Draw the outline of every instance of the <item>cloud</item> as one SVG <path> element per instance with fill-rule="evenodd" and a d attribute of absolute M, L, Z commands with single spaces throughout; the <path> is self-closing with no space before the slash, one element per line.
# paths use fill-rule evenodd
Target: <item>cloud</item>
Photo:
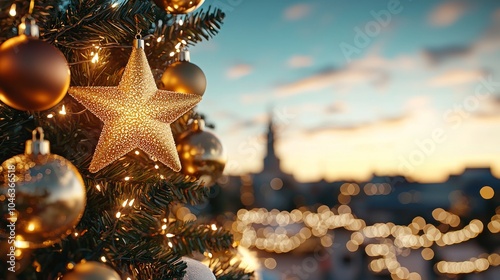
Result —
<path fill-rule="evenodd" d="M 297 4 L 287 8 L 284 12 L 284 18 L 289 21 L 294 21 L 299 20 L 306 17 L 311 13 L 312 9 L 311 5 L 305 4 Z"/>
<path fill-rule="evenodd" d="M 291 68 L 303 68 L 308 67 L 313 65 L 313 58 L 309 56 L 299 55 L 294 55 L 288 60 L 287 65 Z"/>
<path fill-rule="evenodd" d="M 478 100 L 481 101 L 477 110 L 473 112 L 473 116 L 480 119 L 491 120 L 499 120 L 500 118 L 500 94 L 496 93 L 491 96 L 485 100 Z"/>
<path fill-rule="evenodd" d="M 330 114 L 338 114 L 347 112 L 349 108 L 348 109 L 348 105 L 345 102 L 339 101 L 333 103 L 328 105 L 325 109 L 325 113 Z"/>
<path fill-rule="evenodd" d="M 428 61 L 431 65 L 435 65 L 440 64 L 447 61 L 458 58 L 463 58 L 469 56 L 473 50 L 473 46 L 469 45 L 468 46 L 464 45 L 452 45 L 438 48 L 428 48 L 423 51 L 423 55 Z"/>
<path fill-rule="evenodd" d="M 239 79 L 252 73 L 253 72 L 253 68 L 251 65 L 242 63 L 240 64 L 233 65 L 231 68 L 230 67 L 226 73 L 226 76 L 230 79 Z"/>
<path fill-rule="evenodd" d="M 468 6 L 464 2 L 455 0 L 453 1 L 447 1 L 439 5 L 431 11 L 428 19 L 430 24 L 437 27 L 445 27 L 451 25 L 457 21 L 460 17 L 464 15 L 467 10 Z"/>
<path fill-rule="evenodd" d="M 386 74 L 379 70 L 369 69 L 360 69 L 345 67 L 347 68 L 327 68 L 312 75 L 292 82 L 282 84 L 275 88 L 277 97 L 291 96 L 307 92 L 317 91 L 323 89 L 336 85 L 350 85 L 364 83 L 368 82 L 373 84 L 381 81 L 385 81 L 386 77 Z"/>
<path fill-rule="evenodd" d="M 461 85 L 479 81 L 480 77 L 484 77 L 487 73 L 486 71 L 482 70 L 468 70 L 458 69 L 456 70 L 451 70 L 444 73 L 436 77 L 431 79 L 428 83 L 429 86 L 438 87 L 445 87 Z"/>
<path fill-rule="evenodd" d="M 500 8 L 496 10 L 495 10 L 493 14 L 493 19 L 496 23 L 500 23 Z"/>
<path fill-rule="evenodd" d="M 323 124 L 313 128 L 307 129 L 306 134 L 310 135 L 317 134 L 321 134 L 327 132 L 351 132 L 374 128 L 379 129 L 390 127 L 398 127 L 407 123 L 411 119 L 410 115 L 406 115 L 406 114 L 397 116 L 381 118 L 381 119 L 370 122 L 352 123 L 339 123 L 333 124 L 329 123 L 327 124 Z"/>

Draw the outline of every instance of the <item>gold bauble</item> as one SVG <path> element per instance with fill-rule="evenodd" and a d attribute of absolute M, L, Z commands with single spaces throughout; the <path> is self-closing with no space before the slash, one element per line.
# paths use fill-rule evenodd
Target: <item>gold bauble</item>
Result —
<path fill-rule="evenodd" d="M 20 110 L 25 110 L 40 111 L 49 109 L 59 103 L 64 97 L 70 85 L 70 71 L 66 60 L 63 54 L 55 47 L 46 42 L 33 37 L 29 37 L 25 35 L 21 35 L 12 38 L 4 42 L 0 47 L 0 100 L 11 107 Z"/>
<path fill-rule="evenodd" d="M 207 82 L 206 77 L 202 70 L 196 65 L 188 61 L 178 61 L 168 66 L 162 76 L 161 81 L 159 84 L 159 88 L 165 90 L 180 92 L 188 94 L 193 94 L 203 96 L 206 88 Z"/>
<path fill-rule="evenodd" d="M 1 217 L 1 224 L 11 225 L 15 222 L 15 228 L 7 227 L 0 228 L 0 235 L 15 238 L 17 248 L 37 248 L 49 246 L 71 233 L 83 214 L 86 202 L 86 192 L 83 180 L 76 167 L 63 157 L 50 153 L 48 140 L 43 140 L 43 135 L 40 140 L 27 141 L 26 146 L 26 153 L 12 157 L 4 162 L 0 167 L 0 195 L 3 201 L 0 205 Z"/>
<path fill-rule="evenodd" d="M 216 135 L 209 131 L 204 130 L 204 121 L 200 119 L 194 119 L 190 128 L 185 134 L 181 135 L 177 141 L 177 149 L 181 163 L 182 168 L 181 172 L 185 175 L 197 177 L 208 186 L 213 185 L 222 174 L 227 161 L 227 157 L 223 147 L 220 141 Z"/>
<path fill-rule="evenodd" d="M 75 266 L 74 269 L 63 277 L 64 280 L 122 280 L 118 273 L 108 266 L 104 264 L 93 261 L 89 261 L 91 262 L 80 263 Z"/>
<path fill-rule="evenodd" d="M 154 3 L 159 7 L 163 9 L 167 12 L 171 14 L 186 14 L 191 12 L 195 10 L 200 6 L 202 5 L 205 0 L 154 0 Z"/>

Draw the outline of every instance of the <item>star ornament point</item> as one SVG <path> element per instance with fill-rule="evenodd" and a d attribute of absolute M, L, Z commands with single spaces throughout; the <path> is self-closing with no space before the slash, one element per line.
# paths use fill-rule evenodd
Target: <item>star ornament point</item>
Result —
<path fill-rule="evenodd" d="M 176 172 L 181 171 L 181 164 L 177 152 L 171 129 L 169 125 L 201 101 L 201 96 L 162 90 L 157 88 L 143 49 L 134 47 L 121 81 L 117 87 L 101 87 L 97 86 L 83 87 L 70 87 L 69 94 L 99 118 L 104 124 L 96 149 L 89 168 L 90 172 L 94 174 L 134 149 L 140 149 L 152 156 Z"/>

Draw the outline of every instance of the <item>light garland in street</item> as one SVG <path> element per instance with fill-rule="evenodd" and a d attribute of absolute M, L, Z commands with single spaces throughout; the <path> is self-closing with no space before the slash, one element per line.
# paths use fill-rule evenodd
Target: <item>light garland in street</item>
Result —
<path fill-rule="evenodd" d="M 407 255 L 412 250 L 420 250 L 423 260 L 431 260 L 434 256 L 434 252 L 430 247 L 434 245 L 441 247 L 462 243 L 475 238 L 484 231 L 484 225 L 480 220 L 474 219 L 460 229 L 452 231 L 444 232 L 421 217 L 415 217 L 408 226 L 391 223 L 378 223 L 367 226 L 365 221 L 352 214 L 351 209 L 347 204 L 331 209 L 323 204 L 315 213 L 305 209 L 296 209 L 292 211 L 269 210 L 262 208 L 248 210 L 242 209 L 238 211 L 236 220 L 231 226 L 236 238 L 240 240 L 241 246 L 249 248 L 253 247 L 270 252 L 279 253 L 287 253 L 297 248 L 312 238 L 319 238 L 323 247 L 329 247 L 333 245 L 332 239 L 329 234 L 330 230 L 342 228 L 352 232 L 350 240 L 346 244 L 347 249 L 352 252 L 356 252 L 360 246 L 365 244 L 365 251 L 368 256 L 376 258 L 370 262 L 369 269 L 376 273 L 386 270 L 390 272 L 392 279 L 399 279 L 420 280 L 421 276 L 415 272 L 411 272 L 400 264 L 396 257 L 400 255 Z M 500 265 L 500 256 L 496 254 L 491 254 L 461 262 L 453 262 L 441 261 L 435 266 L 439 272 L 445 274 L 460 274 L 484 271 L 491 267 Z M 440 223 L 453 227 L 459 226 L 461 222 L 460 217 L 441 208 L 436 208 L 432 213 L 433 218 Z M 500 233 L 500 214 L 495 214 L 488 225 L 489 232 Z M 342 190 L 347 194 L 353 194 L 358 192 L 358 188 L 349 186 Z"/>

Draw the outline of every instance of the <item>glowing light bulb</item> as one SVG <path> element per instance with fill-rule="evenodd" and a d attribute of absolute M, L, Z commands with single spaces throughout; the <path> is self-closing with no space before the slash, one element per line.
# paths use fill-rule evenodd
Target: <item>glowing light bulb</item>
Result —
<path fill-rule="evenodd" d="M 68 114 L 67 113 L 66 110 L 65 105 L 62 105 L 62 107 L 60 111 L 59 110 L 59 114 L 64 115 Z"/>
<path fill-rule="evenodd" d="M 9 12 L 9 15 L 13 17 L 16 16 L 17 12 L 16 11 L 16 4 L 14 4 L 16 3 L 12 4 Z"/>

